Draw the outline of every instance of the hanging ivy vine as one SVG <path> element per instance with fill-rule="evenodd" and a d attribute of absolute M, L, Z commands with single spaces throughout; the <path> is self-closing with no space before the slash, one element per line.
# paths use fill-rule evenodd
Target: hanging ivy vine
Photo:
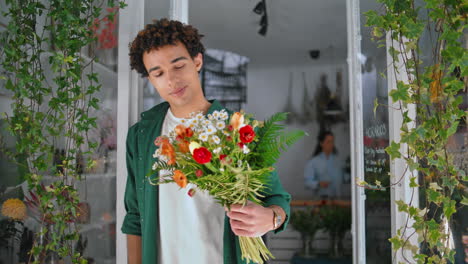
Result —
<path fill-rule="evenodd" d="M 12 116 L 5 116 L 10 132 L 17 138 L 16 151 L 7 153 L 15 160 L 19 157 L 24 157 L 24 162 L 17 163 L 26 169 L 26 180 L 30 190 L 34 197 L 30 197 L 29 204 L 37 207 L 39 213 L 40 229 L 36 233 L 33 247 L 30 253 L 30 261 L 34 263 L 43 263 L 51 255 L 69 259 L 74 263 L 86 263 L 86 259 L 73 249 L 79 236 L 76 218 L 80 213 L 78 209 L 79 197 L 75 184 L 81 180 L 77 159 L 81 148 L 86 148 L 84 155 L 93 153 L 98 143 L 88 140 L 87 134 L 96 124 L 96 117 L 90 116 L 90 110 L 99 108 L 99 101 L 95 96 L 101 87 L 97 74 L 93 68 L 93 61 L 85 60 L 82 55 L 83 48 L 96 41 L 95 31 L 95 21 L 99 21 L 104 6 L 112 8 L 113 12 L 107 15 L 109 20 L 114 19 L 118 7 L 123 8 L 126 4 L 112 0 L 98 3 L 91 0 L 53 0 L 49 1 L 17 0 L 6 0 L 8 10 L 4 13 L 9 19 L 7 33 L 2 37 L 1 65 L 8 74 L 2 78 L 6 79 L 6 88 L 13 93 Z M 58 144 L 66 150 L 60 165 L 52 166 L 54 151 Z M 54 176 L 51 184 L 43 185 L 44 176 Z M 92 159 L 88 159 L 88 168 L 93 165 Z"/>
<path fill-rule="evenodd" d="M 403 121 L 401 128 L 401 141 L 392 142 L 386 150 L 392 160 L 404 159 L 409 177 L 409 188 L 420 188 L 421 200 L 419 205 L 396 200 L 399 212 L 405 212 L 408 218 L 405 224 L 390 241 L 393 246 L 394 254 L 401 250 L 406 263 L 454 263 L 455 250 L 451 249 L 449 245 L 452 236 L 450 228 L 454 214 L 468 204 L 466 191 L 468 178 L 465 171 L 457 167 L 448 149 L 449 138 L 459 130 L 466 130 L 467 112 L 460 108 L 464 95 L 466 96 L 468 84 L 468 49 L 464 47 L 468 6 L 466 1 L 460 0 L 378 0 L 382 5 L 382 13 L 373 10 L 366 13 L 367 19 L 367 26 L 372 27 L 373 38 L 385 45 L 387 33 L 394 44 L 388 48 L 394 64 L 387 69 L 394 71 L 396 76 L 404 75 L 404 80 L 397 80 L 397 86 L 388 94 L 394 102 L 399 102 Z M 432 47 L 431 54 L 423 53 L 421 46 L 423 34 L 429 34 Z M 416 120 L 410 117 L 408 105 L 416 105 Z M 394 180 L 400 182 L 403 175 L 392 175 Z M 409 242 L 412 236 L 418 236 L 417 244 Z M 411 251 L 411 257 L 404 254 Z M 405 151 L 399 149 L 404 145 Z"/>

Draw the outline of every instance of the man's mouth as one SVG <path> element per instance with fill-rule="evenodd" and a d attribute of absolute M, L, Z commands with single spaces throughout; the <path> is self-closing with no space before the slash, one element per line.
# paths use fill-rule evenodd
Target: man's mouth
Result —
<path fill-rule="evenodd" d="M 176 96 L 180 96 L 184 94 L 186 87 L 186 86 L 179 88 L 172 92 L 171 95 Z"/>

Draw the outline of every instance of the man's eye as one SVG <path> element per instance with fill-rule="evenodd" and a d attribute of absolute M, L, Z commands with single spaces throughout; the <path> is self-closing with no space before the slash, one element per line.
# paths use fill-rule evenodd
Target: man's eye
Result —
<path fill-rule="evenodd" d="M 153 76 L 155 77 L 159 77 L 162 76 L 162 73 L 157 73 Z"/>
<path fill-rule="evenodd" d="M 174 67 L 177 69 L 181 69 L 186 65 L 179 65 Z"/>

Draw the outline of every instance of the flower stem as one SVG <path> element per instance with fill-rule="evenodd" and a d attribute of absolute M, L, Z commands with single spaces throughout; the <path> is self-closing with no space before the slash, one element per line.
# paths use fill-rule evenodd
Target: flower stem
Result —
<path fill-rule="evenodd" d="M 266 260 L 275 258 L 265 245 L 261 237 L 247 237 L 239 236 L 239 242 L 241 249 L 242 255 L 242 259 L 246 259 L 248 262 L 253 261 L 254 263 L 263 264 Z"/>

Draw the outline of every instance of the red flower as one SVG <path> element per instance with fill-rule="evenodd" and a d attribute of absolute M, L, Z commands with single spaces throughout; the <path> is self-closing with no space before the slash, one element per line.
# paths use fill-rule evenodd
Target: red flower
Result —
<path fill-rule="evenodd" d="M 245 147 L 243 146 L 245 145 L 241 142 L 237 143 L 237 145 L 241 148 Z"/>
<path fill-rule="evenodd" d="M 187 194 L 191 197 L 193 197 L 193 196 L 195 193 L 196 192 L 195 189 L 191 188 L 188 192 Z"/>
<path fill-rule="evenodd" d="M 232 141 L 232 137 L 231 136 L 227 136 L 226 139 L 228 141 Z"/>
<path fill-rule="evenodd" d="M 203 171 L 199 169 L 197 170 L 196 170 L 195 174 L 199 179 L 202 175 L 203 177 Z"/>
<path fill-rule="evenodd" d="M 211 160 L 212 155 L 210 151 L 207 149 L 203 147 L 199 147 L 201 148 L 196 148 L 193 152 L 193 157 L 196 162 L 200 164 L 204 164 L 210 162 Z"/>
<path fill-rule="evenodd" d="M 243 127 L 239 130 L 239 133 L 240 139 L 242 143 L 248 143 L 252 142 L 255 137 L 255 133 L 253 129 L 250 125 L 247 125 Z"/>
<path fill-rule="evenodd" d="M 231 163 L 232 161 L 232 159 L 226 155 L 222 154 L 221 154 L 219 158 L 220 158 L 221 164 L 225 164 L 226 165 Z"/>
<path fill-rule="evenodd" d="M 193 130 L 189 127 L 187 128 L 186 129 L 185 133 L 186 135 L 185 136 L 190 138 L 191 137 L 193 136 Z"/>

